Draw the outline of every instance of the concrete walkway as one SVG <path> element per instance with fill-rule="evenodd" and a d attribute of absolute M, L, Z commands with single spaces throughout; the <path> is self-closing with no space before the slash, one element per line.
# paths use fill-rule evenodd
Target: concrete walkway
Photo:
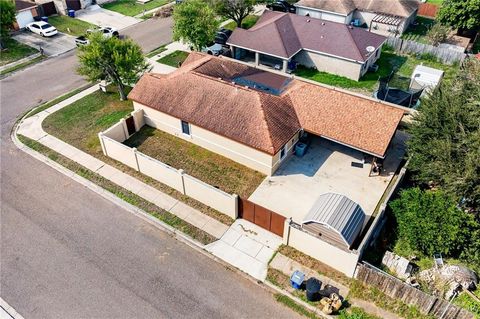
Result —
<path fill-rule="evenodd" d="M 147 15 L 155 13 L 159 10 L 165 7 L 167 7 L 175 5 L 175 2 L 171 1 L 173 2 L 170 2 L 161 6 L 146 11 L 134 16 L 134 18 L 142 19 L 145 15 Z"/>
<path fill-rule="evenodd" d="M 238 268 L 255 278 L 259 280 L 264 281 L 266 277 L 268 264 L 274 253 L 282 243 L 282 238 L 248 221 L 239 218 L 224 234 L 220 240 L 206 246 L 206 250 L 210 252 L 221 259 Z"/>
<path fill-rule="evenodd" d="M 114 11 L 108 10 L 102 8 L 98 5 L 92 5 L 85 9 L 76 12 L 76 18 L 95 25 L 100 26 L 109 26 L 121 30 L 125 28 L 143 21 L 143 20 L 128 16 L 126 16 Z"/>
<path fill-rule="evenodd" d="M 0 72 L 12 68 L 16 66 L 27 62 L 37 58 L 38 57 L 42 56 L 41 55 L 40 53 L 35 53 L 31 55 L 21 59 L 7 64 L 2 66 L 0 66 Z"/>
<path fill-rule="evenodd" d="M 50 148 L 118 185 L 134 193 L 151 202 L 161 208 L 166 210 L 198 228 L 219 239 L 227 231 L 228 226 L 212 218 L 166 194 L 144 183 L 90 155 L 72 146 L 45 132 L 42 127 L 43 120 L 49 115 L 78 100 L 98 90 L 98 86 L 94 86 L 85 90 L 78 94 L 59 103 L 52 107 L 22 121 L 18 127 L 17 133 L 28 137 Z"/>
<path fill-rule="evenodd" d="M 177 41 L 178 42 L 173 42 L 165 46 L 166 50 L 158 54 L 147 59 L 148 61 L 153 67 L 151 71 L 153 73 L 167 74 L 173 72 L 176 68 L 157 62 L 157 60 L 178 50 L 187 52 L 191 52 L 191 51 L 188 45 L 182 43 Z"/>

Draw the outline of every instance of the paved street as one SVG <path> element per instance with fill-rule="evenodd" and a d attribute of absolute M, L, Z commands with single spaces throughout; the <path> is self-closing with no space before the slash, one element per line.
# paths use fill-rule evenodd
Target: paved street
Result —
<path fill-rule="evenodd" d="M 82 85 L 84 81 L 74 73 L 76 60 L 74 51 L 42 63 L 1 80 L 1 158 L 1 248 L 0 296 L 26 318 L 203 318 L 295 318 L 295 314 L 275 301 L 270 294 L 256 285 L 176 240 L 61 174 L 17 149 L 10 140 L 10 132 L 16 118 L 35 105 Z M 158 32 L 153 30 L 154 35 L 148 35 L 146 30 L 128 30 L 134 39 L 136 34 L 144 48 L 169 42 L 170 33 L 160 43 L 151 43 L 152 39 L 158 39 Z M 143 29 L 143 22 L 135 26 Z"/>

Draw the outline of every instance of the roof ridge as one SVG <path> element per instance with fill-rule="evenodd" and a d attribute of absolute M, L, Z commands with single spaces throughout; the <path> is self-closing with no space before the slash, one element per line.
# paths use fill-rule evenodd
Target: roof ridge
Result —
<path fill-rule="evenodd" d="M 262 114 L 262 120 L 265 124 L 266 126 L 266 130 L 268 133 L 268 138 L 271 150 L 275 150 L 274 143 L 270 126 L 265 113 L 264 106 L 262 101 L 262 97 L 267 94 L 261 93 L 263 92 L 255 91 L 258 93 L 257 96 L 259 102 L 261 114 Z"/>
<path fill-rule="evenodd" d="M 364 63 L 365 62 L 364 57 L 361 52 L 351 32 L 351 29 L 352 31 L 354 27 L 353 26 L 345 25 L 346 29 L 347 27 L 347 32 L 354 45 L 354 46 L 359 54 L 359 55 Z"/>
<path fill-rule="evenodd" d="M 286 16 L 290 24 L 292 32 L 295 34 L 295 37 L 298 42 L 299 45 L 300 43 L 300 48 L 303 49 L 303 46 L 302 46 L 295 28 L 295 24 L 293 22 L 291 18 L 291 14 L 289 13 L 284 13 L 284 14 L 280 16 L 282 18 Z M 285 55 L 290 59 L 289 54 L 287 51 L 286 42 L 283 37 L 282 34 L 279 29 L 277 23 L 280 19 L 276 19 L 274 23 L 275 27 L 276 28 L 282 42 L 282 46 L 285 51 Z"/>

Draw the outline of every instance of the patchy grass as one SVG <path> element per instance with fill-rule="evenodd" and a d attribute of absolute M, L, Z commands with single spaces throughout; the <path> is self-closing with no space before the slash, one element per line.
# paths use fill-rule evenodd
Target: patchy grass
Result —
<path fill-rule="evenodd" d="M 440 5 L 438 6 L 442 5 L 443 1 L 444 0 L 427 0 L 427 3 L 435 4 L 436 5 Z"/>
<path fill-rule="evenodd" d="M 177 68 L 184 62 L 187 57 L 188 57 L 189 53 L 184 51 L 177 50 L 157 60 L 157 62 Z"/>
<path fill-rule="evenodd" d="M 349 298 L 355 298 L 373 302 L 376 306 L 394 313 L 406 319 L 434 319 L 435 317 L 429 315 L 425 315 L 420 312 L 416 307 L 408 305 L 399 300 L 394 299 L 388 296 L 377 288 L 364 285 L 360 282 L 356 280 L 351 281 L 350 289 Z"/>
<path fill-rule="evenodd" d="M 26 116 L 27 118 L 32 116 L 43 111 L 44 110 L 49 108 L 56 104 L 57 104 L 75 95 L 91 86 L 91 84 L 87 84 L 89 85 L 86 85 L 71 91 L 63 95 L 41 105 L 37 107 Z"/>
<path fill-rule="evenodd" d="M 102 5 L 101 4 L 102 8 L 120 13 L 124 15 L 130 16 L 134 16 L 138 15 L 142 13 L 164 5 L 170 2 L 169 0 L 152 0 L 144 4 L 140 4 L 135 0 L 117 0 L 112 2 L 106 3 Z"/>
<path fill-rule="evenodd" d="M 19 42 L 12 38 L 5 40 L 5 45 L 6 49 L 0 51 L 0 66 L 2 66 L 14 62 L 31 55 L 38 52 L 38 50 L 26 45 Z"/>
<path fill-rule="evenodd" d="M 282 294 L 277 293 L 274 296 L 277 301 L 283 304 L 294 311 L 308 318 L 313 319 L 319 319 L 320 317 L 318 316 L 313 312 L 306 309 L 302 306 L 298 304 L 292 299 Z"/>
<path fill-rule="evenodd" d="M 58 29 L 58 31 L 75 36 L 85 35 L 87 29 L 94 28 L 95 26 L 87 22 L 83 21 L 79 19 L 58 15 L 60 16 L 53 16 L 49 17 L 49 23 Z"/>
<path fill-rule="evenodd" d="M 252 27 L 258 21 L 259 17 L 260 16 L 253 15 L 249 15 L 242 21 L 242 25 L 241 28 L 246 29 L 248 29 Z M 237 26 L 236 22 L 234 21 L 232 21 L 227 24 L 222 27 L 233 31 Z"/>
<path fill-rule="evenodd" d="M 409 55 L 398 55 L 391 51 L 384 49 L 380 58 L 375 62 L 379 65 L 379 69 L 376 73 L 369 72 L 358 81 L 355 81 L 341 76 L 302 67 L 299 67 L 295 72 L 296 75 L 308 79 L 329 85 L 335 86 L 361 92 L 369 95 L 375 90 L 378 85 L 378 78 L 388 75 L 394 69 L 398 70 L 391 86 L 399 87 L 404 89 L 408 88 L 409 79 L 416 65 L 422 64 L 431 67 L 443 70 L 445 71 L 444 80 L 448 80 L 452 79 L 458 68 L 458 64 L 452 65 L 448 65 L 438 62 L 432 57 L 428 55 L 417 56 Z"/>
<path fill-rule="evenodd" d="M 44 56 L 39 56 L 35 58 L 14 66 L 6 69 L 0 72 L 0 75 L 5 75 L 21 69 L 39 62 L 47 58 Z"/>
<path fill-rule="evenodd" d="M 299 251 L 292 247 L 284 245 L 281 245 L 278 252 L 290 258 L 307 267 L 316 271 L 321 274 L 334 280 L 347 286 L 349 285 L 351 280 L 346 276 L 338 271 L 311 257 Z"/>
<path fill-rule="evenodd" d="M 146 53 L 146 57 L 151 58 L 154 56 L 159 54 L 167 50 L 166 45 L 168 44 L 164 45 L 163 45 L 151 51 L 147 54 Z"/>
<path fill-rule="evenodd" d="M 471 296 L 466 292 L 462 292 L 458 297 L 454 299 L 453 303 L 460 307 L 465 309 L 471 312 L 475 315 L 475 318 L 480 318 L 480 303 Z M 479 297 L 480 299 L 480 289 L 477 288 L 474 295 L 476 295 L 478 299 Z"/>
<path fill-rule="evenodd" d="M 136 147 L 140 152 L 157 159 L 177 169 L 183 169 L 186 173 L 220 189 L 228 193 L 234 193 L 244 198 L 248 198 L 263 180 L 265 175 L 244 166 L 227 158 L 205 149 L 178 137 L 144 125 L 144 127 L 124 143 L 131 147 Z"/>
<path fill-rule="evenodd" d="M 338 319 L 380 319 L 382 318 L 366 313 L 363 309 L 356 307 L 352 307 L 348 309 L 341 309 L 337 318 Z"/>
<path fill-rule="evenodd" d="M 28 147 L 44 155 L 77 174 L 98 185 L 125 201 L 141 209 L 160 220 L 204 244 L 208 244 L 216 240 L 213 236 L 184 221 L 176 216 L 158 207 L 135 194 L 115 184 L 102 176 L 87 169 L 75 162 L 47 147 L 29 138 L 22 135 L 18 135 L 19 140 Z"/>
<path fill-rule="evenodd" d="M 43 123 L 43 128 L 50 134 L 59 138 L 64 141 L 134 177 L 155 188 L 179 200 L 209 216 L 227 225 L 233 224 L 233 219 L 189 197 L 184 195 L 170 187 L 142 174 L 127 166 L 104 155 L 98 137 L 98 133 L 109 127 L 134 110 L 131 101 L 119 101 L 118 93 L 109 88 L 109 92 L 105 94 L 99 91 L 85 97 L 58 111 L 47 117 Z"/>
<path fill-rule="evenodd" d="M 404 39 L 414 41 L 421 43 L 428 44 L 428 42 L 425 36 L 431 27 L 435 22 L 434 20 L 426 17 L 417 16 L 415 20 L 417 23 L 417 25 L 410 25 L 406 31 L 402 34 L 401 38 Z"/>

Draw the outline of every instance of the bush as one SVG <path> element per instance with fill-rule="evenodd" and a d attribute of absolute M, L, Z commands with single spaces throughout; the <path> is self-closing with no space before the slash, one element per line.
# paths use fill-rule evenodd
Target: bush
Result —
<path fill-rule="evenodd" d="M 451 31 L 450 27 L 443 25 L 439 23 L 435 23 L 428 31 L 426 35 L 426 38 L 429 44 L 436 46 L 437 46 L 441 43 L 445 42 L 448 38 L 449 34 Z"/>

